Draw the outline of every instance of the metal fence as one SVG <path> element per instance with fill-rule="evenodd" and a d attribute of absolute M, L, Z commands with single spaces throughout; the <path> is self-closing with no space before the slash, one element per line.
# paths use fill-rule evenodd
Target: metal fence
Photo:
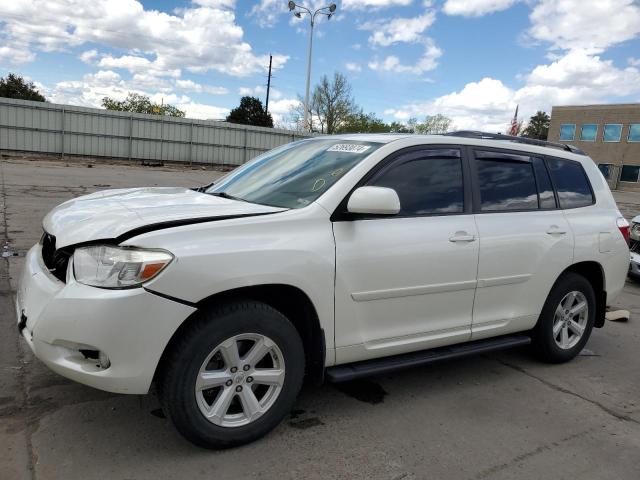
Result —
<path fill-rule="evenodd" d="M 64 155 L 75 155 L 151 161 L 169 161 L 206 164 L 239 165 L 266 151 L 309 135 L 286 130 L 239 125 L 218 121 L 191 119 L 113 111 L 57 104 L 0 98 L 0 150 L 11 150 Z"/>

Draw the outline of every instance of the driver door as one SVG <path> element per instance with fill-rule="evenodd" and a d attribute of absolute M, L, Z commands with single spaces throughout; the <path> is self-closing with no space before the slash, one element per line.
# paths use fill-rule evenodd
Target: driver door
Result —
<path fill-rule="evenodd" d="M 476 284 L 479 240 L 472 210 L 468 167 L 461 148 L 424 146 L 404 150 L 385 160 L 363 185 L 387 187 L 396 191 L 400 199 L 401 211 L 395 216 L 367 216 L 338 212 L 333 225 L 336 244 L 336 286 L 335 290 L 336 320 L 336 362 L 341 363 L 396 354 L 470 340 L 474 295 Z"/>

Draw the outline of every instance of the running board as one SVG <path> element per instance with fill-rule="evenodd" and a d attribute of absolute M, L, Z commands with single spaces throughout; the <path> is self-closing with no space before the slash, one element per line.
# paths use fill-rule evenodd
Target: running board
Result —
<path fill-rule="evenodd" d="M 362 377 L 389 373 L 404 369 L 462 357 L 530 344 L 532 339 L 528 336 L 520 334 L 480 340 L 428 350 L 352 363 L 326 368 L 325 377 L 331 382 L 341 382 L 353 380 Z"/>

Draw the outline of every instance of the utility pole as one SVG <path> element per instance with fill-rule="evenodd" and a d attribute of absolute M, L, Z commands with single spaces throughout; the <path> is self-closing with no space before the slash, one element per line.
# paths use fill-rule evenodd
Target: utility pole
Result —
<path fill-rule="evenodd" d="M 272 74 L 272 55 L 270 55 L 269 69 L 268 74 L 268 79 L 266 97 L 266 98 L 265 110 L 268 115 L 269 97 L 270 93 L 270 89 Z"/>
<path fill-rule="evenodd" d="M 308 50 L 307 70 L 304 107 L 304 127 L 307 131 L 311 131 L 311 127 L 309 115 L 310 86 L 311 66 L 312 55 L 313 33 L 315 21 L 317 15 L 325 15 L 329 19 L 333 16 L 337 7 L 335 3 L 331 3 L 330 5 L 320 8 L 312 12 L 310 9 L 302 5 L 297 4 L 292 0 L 288 2 L 288 9 L 298 18 L 302 18 L 302 14 L 308 14 L 310 21 L 309 41 Z"/>

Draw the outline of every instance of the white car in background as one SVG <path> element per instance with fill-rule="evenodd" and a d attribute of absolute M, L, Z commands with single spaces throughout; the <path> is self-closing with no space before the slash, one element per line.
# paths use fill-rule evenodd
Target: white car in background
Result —
<path fill-rule="evenodd" d="M 165 412 L 185 438 L 205 447 L 222 448 L 249 442 L 269 432 L 292 408 L 305 376 L 310 381 L 343 381 L 464 355 L 531 343 L 541 360 L 556 363 L 573 359 L 585 345 L 594 327 L 603 327 L 605 310 L 623 288 L 629 261 L 628 224 L 621 216 L 605 180 L 590 157 L 570 146 L 475 132 L 461 132 L 443 136 L 385 135 L 346 135 L 306 139 L 277 148 L 239 168 L 215 184 L 199 188 L 143 188 L 104 191 L 70 200 L 53 209 L 43 220 L 43 239 L 29 251 L 17 294 L 18 328 L 35 355 L 57 373 L 90 386 L 112 392 L 145 394 L 155 382 Z"/>

